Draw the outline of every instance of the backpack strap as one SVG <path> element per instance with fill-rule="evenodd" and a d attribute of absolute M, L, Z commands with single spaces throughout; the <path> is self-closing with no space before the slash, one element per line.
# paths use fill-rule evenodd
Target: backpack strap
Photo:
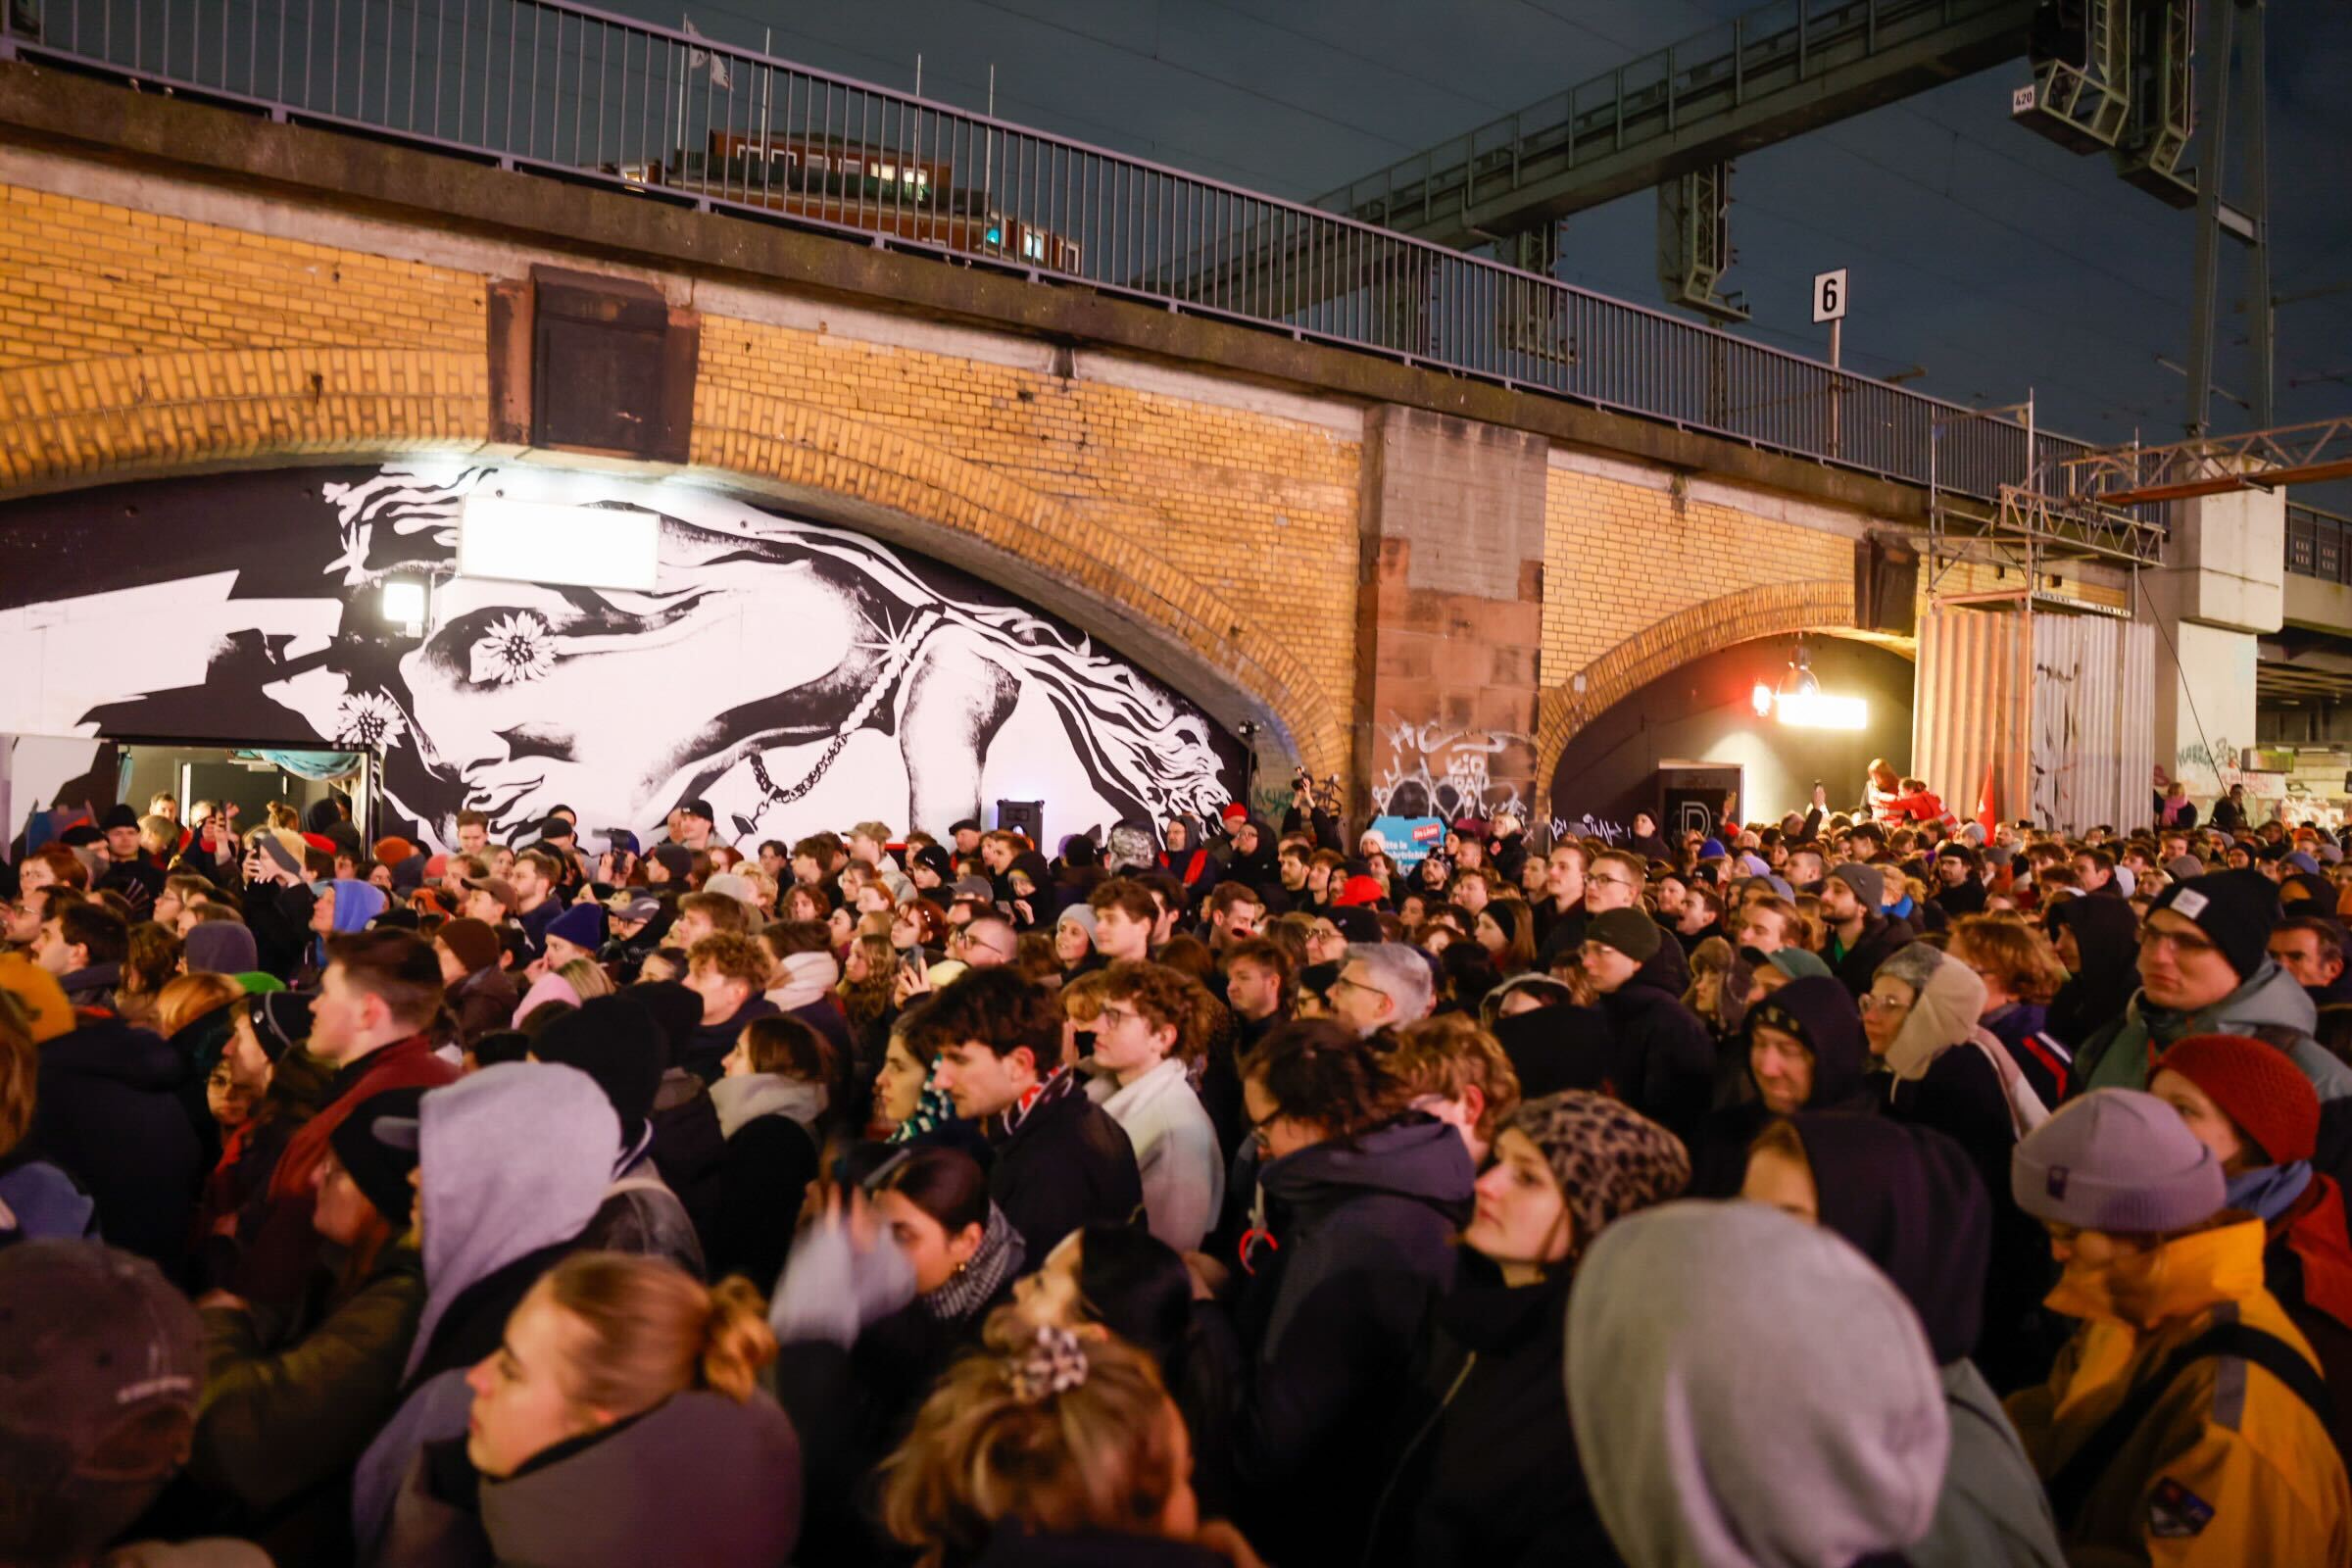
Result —
<path fill-rule="evenodd" d="M 2234 1356 L 2270 1372 L 2311 1410 L 2325 1431 L 2331 1431 L 2331 1405 L 2323 1376 L 2290 1344 L 2267 1331 L 2232 1322 L 2218 1324 L 2174 1353 L 2154 1375 L 2137 1385 L 2050 1480 L 2046 1489 L 2062 1533 L 2072 1528 L 2090 1492 L 2111 1468 L 2121 1450 L 2180 1377 L 2197 1361 Z"/>

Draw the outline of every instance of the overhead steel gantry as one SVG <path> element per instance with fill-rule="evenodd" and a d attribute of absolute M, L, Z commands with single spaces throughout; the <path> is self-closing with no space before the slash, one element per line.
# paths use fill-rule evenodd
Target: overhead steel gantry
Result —
<path fill-rule="evenodd" d="M 1458 250 L 1493 244 L 1507 263 L 1547 275 L 1556 258 L 1560 220 L 1646 187 L 1658 192 L 1658 274 L 1668 302 L 1727 322 L 1746 318 L 1744 302 L 1720 286 L 1734 259 L 1728 220 L 1734 158 L 2019 57 L 2030 59 L 2035 83 L 2014 95 L 2015 121 L 2078 152 L 2110 151 L 2121 176 L 2179 207 L 2197 201 L 2195 175 L 2179 168 L 2192 129 L 2194 0 L 1775 0 L 1736 19 L 1624 65 L 1316 198 L 1314 206 Z M 1283 267 L 1282 257 L 1229 259 L 1224 270 Z"/>
<path fill-rule="evenodd" d="M 1659 270 L 1669 299 L 1721 319 L 1742 319 L 1747 312 L 1717 286 L 1731 259 L 1724 220 L 1730 199 L 1728 160 L 2019 56 L 2028 49 L 2038 0 L 1777 0 L 1736 19 L 1625 65 L 1317 198 L 1316 206 L 1456 249 L 1500 242 L 1509 260 L 1548 260 L 1549 234 L 1562 218 L 1647 187 L 1659 192 Z"/>

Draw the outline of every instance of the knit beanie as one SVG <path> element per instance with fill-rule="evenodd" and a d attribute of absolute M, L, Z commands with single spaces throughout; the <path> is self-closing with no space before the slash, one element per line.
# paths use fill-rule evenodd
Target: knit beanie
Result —
<path fill-rule="evenodd" d="M 634 1146 L 651 1114 L 662 1075 L 663 1044 L 661 1026 L 641 999 L 625 992 L 591 999 L 554 1018 L 534 1039 L 530 1053 L 540 1061 L 575 1067 L 597 1082 L 614 1110 L 623 1146 Z"/>
<path fill-rule="evenodd" d="M 2151 911 L 2169 909 L 2194 922 L 2214 943 L 2242 981 L 2250 977 L 2266 962 L 2269 934 L 2281 913 L 2277 886 L 2264 874 L 2249 869 L 2213 873 L 2189 879 L 2166 889 L 2155 901 Z"/>
<path fill-rule="evenodd" d="M 1608 910 L 1592 917 L 1586 925 L 1585 936 L 1588 941 L 1598 942 L 1639 962 L 1646 962 L 1659 949 L 1664 935 L 1652 917 L 1641 909 L 1624 907 Z"/>
<path fill-rule="evenodd" d="M 667 843 L 656 847 L 649 857 L 664 867 L 673 881 L 684 883 L 690 872 L 693 860 L 693 852 L 682 845 Z"/>
<path fill-rule="evenodd" d="M 1884 873 L 1878 868 L 1863 862 L 1849 860 L 1833 867 L 1829 875 L 1844 882 L 1851 888 L 1866 913 L 1877 913 L 1883 906 L 1885 885 Z"/>
<path fill-rule="evenodd" d="M 1535 1144 L 1551 1169 L 1575 1224 L 1575 1250 L 1580 1253 L 1605 1226 L 1626 1214 L 1678 1197 L 1689 1182 L 1691 1167 L 1687 1148 L 1676 1135 L 1607 1095 L 1570 1090 L 1521 1103 L 1502 1119 L 1496 1133 L 1516 1130 Z"/>
<path fill-rule="evenodd" d="M 398 1233 L 408 1230 L 415 1195 L 408 1178 L 418 1162 L 417 1150 L 388 1145 L 374 1135 L 378 1117 L 416 1118 L 425 1090 L 421 1086 L 385 1089 L 368 1096 L 327 1135 L 329 1146 L 358 1188 Z"/>
<path fill-rule="evenodd" d="M 307 1040 L 311 1031 L 312 1009 L 315 999 L 311 994 L 281 990 L 249 995 L 247 1004 L 257 1040 L 268 1057 L 274 1061 Z"/>
<path fill-rule="evenodd" d="M 373 858 L 379 862 L 387 866 L 395 866 L 418 853 L 416 847 L 406 839 L 396 836 L 387 836 L 378 840 L 372 847 Z"/>
<path fill-rule="evenodd" d="M 2101 1088 L 2068 1103 L 2017 1145 L 2012 1157 L 2012 1194 L 2021 1208 L 2037 1218 L 2082 1229 L 2124 1234 L 2164 1234 L 2191 1229 L 2212 1217 L 2226 1203 L 2226 1181 L 2220 1162 L 2191 1133 L 2172 1105 L 2142 1091 Z"/>
<path fill-rule="evenodd" d="M 548 926 L 545 936 L 559 938 L 591 952 L 601 947 L 604 939 L 604 909 L 592 903 L 573 905 L 567 907 Z"/>
<path fill-rule="evenodd" d="M 1371 906 L 1385 900 L 1385 892 L 1381 883 L 1373 876 L 1358 874 L 1347 877 L 1333 902 L 1336 907 Z"/>
<path fill-rule="evenodd" d="M 182 944 L 187 973 L 211 972 L 231 975 L 254 969 L 258 962 L 258 948 L 250 929 L 238 921 L 218 920 L 199 923 L 190 929 Z"/>
<path fill-rule="evenodd" d="M 1828 964 L 1816 955 L 1804 949 L 1785 949 L 1768 954 L 1768 961 L 1790 980 L 1812 977 L 1830 977 L 1833 973 Z"/>
<path fill-rule="evenodd" d="M 1090 906 L 1082 904 L 1074 904 L 1061 910 L 1056 923 L 1077 926 L 1085 932 L 1091 941 L 1097 933 L 1097 915 Z"/>
<path fill-rule="evenodd" d="M 445 921 L 435 932 L 435 939 L 444 945 L 470 974 L 497 965 L 500 954 L 500 945 L 497 935 L 487 922 L 471 918 L 458 918 Z"/>
<path fill-rule="evenodd" d="M 2204 863 L 2194 856 L 2185 853 L 2166 863 L 2167 874 L 2175 880 L 2183 882 L 2204 875 L 2206 869 Z"/>
<path fill-rule="evenodd" d="M 2180 1040 L 2150 1064 L 2150 1083 L 2158 1072 L 2171 1070 L 2193 1083 L 2252 1140 L 2272 1162 L 2281 1164 L 2310 1159 L 2315 1152 L 2320 1121 L 2320 1103 L 2313 1084 L 2283 1052 L 2258 1039 L 2229 1035 L 2200 1035 Z"/>

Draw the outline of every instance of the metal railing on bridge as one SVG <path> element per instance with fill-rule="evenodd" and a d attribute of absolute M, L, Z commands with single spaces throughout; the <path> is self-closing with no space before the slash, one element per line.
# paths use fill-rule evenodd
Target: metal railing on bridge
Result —
<path fill-rule="evenodd" d="M 0 0 L 0 55 L 69 67 L 291 121 L 402 140 L 525 172 L 862 237 L 868 242 L 1093 288 L 1544 393 L 1983 502 L 2084 450 L 2080 444 L 1675 318 L 1314 209 L 564 0 Z"/>

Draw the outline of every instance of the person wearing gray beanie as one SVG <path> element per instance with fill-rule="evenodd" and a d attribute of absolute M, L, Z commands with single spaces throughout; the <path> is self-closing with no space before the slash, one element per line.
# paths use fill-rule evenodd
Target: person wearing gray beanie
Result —
<path fill-rule="evenodd" d="M 1821 912 L 1829 931 L 1821 956 L 1849 993 L 1858 998 L 1869 990 L 1873 975 L 1889 956 L 1912 940 L 1916 933 L 1906 923 L 1889 918 L 1883 910 L 1886 873 L 1875 865 L 1849 860 L 1831 868 L 1821 893 Z"/>
<path fill-rule="evenodd" d="M 2141 1091 L 2102 1088 L 2076 1100 L 2020 1143 L 2013 1162 L 2011 1191 L 2019 1205 L 2044 1222 L 2065 1272 L 2046 1304 L 2081 1323 L 2045 1385 L 2013 1394 L 2004 1406 L 2046 1487 L 2069 1560 L 2232 1564 L 2343 1563 L 2352 1560 L 2352 1488 L 2328 1432 L 2329 1397 L 2315 1352 L 2263 1282 L 2264 1222 L 2227 1209 L 2222 1166 L 2167 1102 Z"/>

